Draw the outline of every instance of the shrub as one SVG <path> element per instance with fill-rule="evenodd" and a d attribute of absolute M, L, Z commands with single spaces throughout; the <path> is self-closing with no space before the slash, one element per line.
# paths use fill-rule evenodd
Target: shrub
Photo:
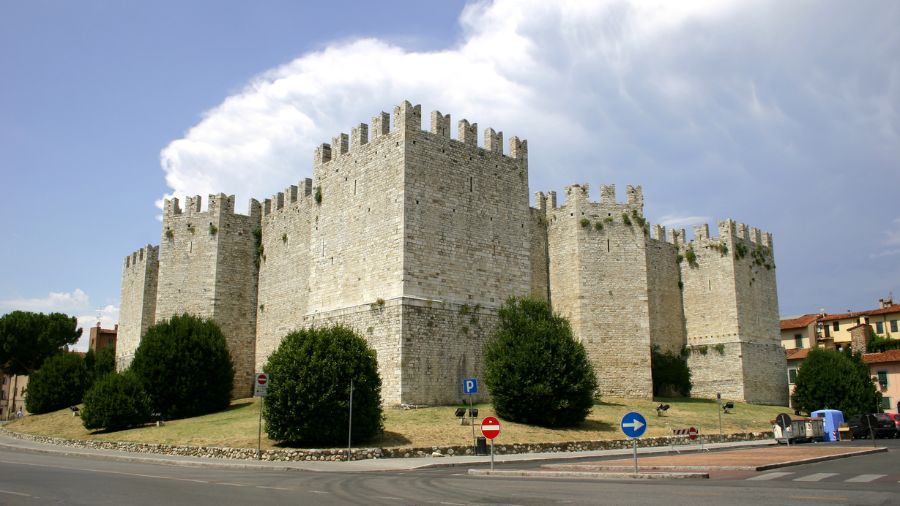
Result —
<path fill-rule="evenodd" d="M 130 370 L 120 374 L 112 373 L 98 379 L 85 396 L 81 416 L 84 427 L 88 429 L 97 429 L 118 430 L 143 424 L 150 420 L 150 401 L 140 379 Z"/>
<path fill-rule="evenodd" d="M 81 403 L 84 394 L 90 382 L 89 374 L 82 357 L 75 353 L 65 353 L 49 357 L 40 368 L 30 375 L 25 402 L 27 410 L 35 415 L 50 412 Z"/>
<path fill-rule="evenodd" d="M 89 382 L 88 389 L 97 380 L 105 375 L 115 371 L 115 348 L 112 346 L 107 346 L 95 353 L 92 349 L 85 354 L 84 362 L 89 376 Z"/>
<path fill-rule="evenodd" d="M 234 370 L 224 337 L 215 322 L 188 315 L 176 316 L 150 327 L 143 337 L 134 357 L 131 368 L 141 381 L 151 400 L 151 408 L 166 418 L 179 418 L 190 417 L 222 410 L 229 406 L 233 384 Z"/>
<path fill-rule="evenodd" d="M 680 354 L 668 353 L 662 353 L 656 344 L 651 348 L 651 366 L 653 386 L 653 394 L 660 396 L 670 396 L 674 395 L 689 396 L 692 387 L 690 371 L 685 357 Z"/>
<path fill-rule="evenodd" d="M 581 218 L 580 223 L 581 227 L 585 228 L 589 228 L 590 224 L 590 220 L 586 218 Z"/>
<path fill-rule="evenodd" d="M 591 409 L 597 382 L 583 345 L 574 339 L 568 322 L 564 317 L 553 314 L 547 302 L 531 298 L 511 298 L 500 308 L 498 328 L 485 347 L 485 378 L 497 414 L 507 420 L 550 427 L 573 426 L 583 421 Z"/>
<path fill-rule="evenodd" d="M 798 372 L 795 382 L 795 390 L 793 396 L 795 407 L 806 412 L 826 408 L 841 410 L 846 417 L 858 414 L 880 412 L 881 395 L 870 378 L 868 366 L 863 363 L 861 354 L 814 348 L 810 352 Z"/>
<path fill-rule="evenodd" d="M 346 443 L 348 433 L 350 384 L 353 380 L 353 402 L 352 441 L 368 440 L 382 431 L 381 384 L 375 353 L 362 338 L 347 327 L 335 326 L 331 327 L 299 330 L 286 336 L 279 347 L 270 357 L 263 371 L 271 375 L 264 407 L 265 426 L 269 437 L 275 440 L 306 445 L 329 445 Z"/>

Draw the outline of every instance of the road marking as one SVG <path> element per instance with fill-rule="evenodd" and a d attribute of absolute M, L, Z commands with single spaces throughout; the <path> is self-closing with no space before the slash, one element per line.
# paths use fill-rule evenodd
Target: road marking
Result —
<path fill-rule="evenodd" d="M 308 492 L 319 494 L 329 494 L 329 492 L 325 491 L 315 490 L 311 490 Z"/>
<path fill-rule="evenodd" d="M 793 472 L 774 472 L 770 473 L 764 474 L 748 478 L 746 479 L 749 481 L 762 481 L 771 480 L 775 479 L 794 474 Z"/>
<path fill-rule="evenodd" d="M 376 496 L 376 498 L 383 499 L 400 501 L 403 500 L 402 498 L 389 496 Z"/>
<path fill-rule="evenodd" d="M 790 496 L 789 499 L 800 500 L 805 500 L 826 501 L 843 502 L 849 499 L 846 497 L 836 497 L 838 496 L 833 497 L 813 496 Z"/>
<path fill-rule="evenodd" d="M 27 497 L 33 497 L 29 494 L 23 493 L 5 490 L 0 489 L 0 493 L 13 495 Z"/>
<path fill-rule="evenodd" d="M 288 491 L 289 491 L 294 489 L 282 487 L 262 486 L 256 486 L 256 488 L 277 490 Z"/>
<path fill-rule="evenodd" d="M 250 486 L 247 484 L 236 483 L 224 482 L 217 482 L 215 484 L 219 485 L 232 486 L 239 487 L 243 487 Z"/>
<path fill-rule="evenodd" d="M 817 482 L 830 477 L 837 475 L 839 473 L 815 473 L 813 474 L 794 479 L 793 481 L 808 482 Z"/>
<path fill-rule="evenodd" d="M 845 480 L 847 482 L 862 483 L 866 483 L 871 482 L 883 477 L 888 476 L 883 474 L 862 474 L 849 479 Z"/>

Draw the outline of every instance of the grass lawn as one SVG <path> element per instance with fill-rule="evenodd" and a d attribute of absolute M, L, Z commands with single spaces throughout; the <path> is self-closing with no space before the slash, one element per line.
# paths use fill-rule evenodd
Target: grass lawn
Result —
<path fill-rule="evenodd" d="M 151 426 L 109 433 L 91 433 L 82 427 L 80 418 L 72 416 L 68 409 L 42 415 L 30 415 L 5 425 L 10 431 L 72 439 L 196 445 L 243 448 L 256 448 L 259 399 L 241 399 L 232 402 L 231 408 L 218 413 L 189 419 L 169 421 L 160 427 Z M 671 428 L 697 427 L 702 434 L 717 434 L 719 419 L 716 401 L 696 399 L 669 399 L 645 400 L 605 398 L 603 402 L 595 405 L 592 412 L 581 426 L 567 429 L 549 429 L 502 421 L 502 433 L 496 441 L 500 443 L 524 443 L 624 439 L 619 424 L 623 415 L 630 411 L 640 411 L 648 421 L 647 437 L 671 435 Z M 455 407 L 445 406 L 411 410 L 385 409 L 385 432 L 381 437 L 360 446 L 378 446 L 385 447 L 466 445 L 472 442 L 472 426 L 462 426 L 454 416 Z M 778 413 L 789 412 L 787 407 L 753 405 L 736 403 L 732 413 L 721 415 L 723 432 L 727 433 L 771 430 L 770 422 Z M 479 420 L 495 414 L 490 404 L 475 405 L 479 410 Z M 655 408 L 661 401 L 671 405 L 667 415 L 657 418 Z M 277 448 L 276 443 L 267 439 L 263 433 L 262 448 Z M 476 425 L 476 435 L 481 434 Z"/>

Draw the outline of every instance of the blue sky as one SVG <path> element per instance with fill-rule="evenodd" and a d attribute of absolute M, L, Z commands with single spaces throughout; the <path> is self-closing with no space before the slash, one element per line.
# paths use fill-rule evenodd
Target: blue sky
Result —
<path fill-rule="evenodd" d="M 443 112 L 528 139 L 531 191 L 557 191 L 572 183 L 590 183 L 595 200 L 601 183 L 642 184 L 650 222 L 681 226 L 732 218 L 773 233 L 782 314 L 869 308 L 893 291 L 900 297 L 900 9 L 897 2 L 658 1 L 541 2 L 499 0 L 495 2 L 184 2 L 40 1 L 0 3 L 0 157 L 4 240 L 0 253 L 0 313 L 16 309 L 65 311 L 90 326 L 99 315 L 107 326 L 117 319 L 122 258 L 143 245 L 160 242 L 159 201 L 164 195 L 236 193 L 239 209 L 252 197 L 262 199 L 311 174 L 312 147 L 406 99 Z"/>

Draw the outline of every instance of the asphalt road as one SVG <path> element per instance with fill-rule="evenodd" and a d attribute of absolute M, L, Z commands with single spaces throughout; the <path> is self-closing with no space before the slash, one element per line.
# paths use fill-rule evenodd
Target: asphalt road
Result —
<path fill-rule="evenodd" d="M 605 481 L 482 477 L 467 477 L 465 467 L 400 472 L 352 473 L 242 471 L 130 463 L 0 450 L 0 504 L 43 505 L 47 504 L 136 505 L 188 504 L 194 506 L 240 504 L 441 504 L 445 505 L 480 504 L 592 504 L 703 505 L 811 504 L 900 505 L 900 440 L 878 442 L 891 448 L 890 452 L 761 472 L 719 472 L 704 480 Z"/>

